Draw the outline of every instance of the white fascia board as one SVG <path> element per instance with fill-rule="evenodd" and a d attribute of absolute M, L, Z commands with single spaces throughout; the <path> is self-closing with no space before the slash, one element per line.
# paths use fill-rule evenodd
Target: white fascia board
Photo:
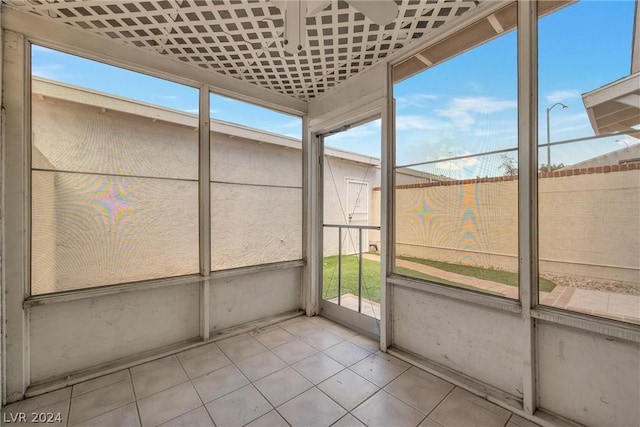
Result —
<path fill-rule="evenodd" d="M 105 93 L 95 91 L 37 77 L 32 77 L 32 92 L 37 95 L 45 98 L 52 98 L 75 103 L 123 113 L 130 114 L 156 120 L 197 128 L 198 124 L 198 116 L 196 115 L 149 104 Z"/>
<path fill-rule="evenodd" d="M 300 116 L 307 112 L 307 102 L 248 83 L 235 78 L 175 60 L 147 50 L 119 43 L 104 37 L 66 25 L 53 22 L 31 13 L 22 12 L 2 4 L 2 28 L 24 35 L 33 42 L 106 63 L 195 87 L 205 84 L 212 86 L 212 90 L 217 93 L 286 113 Z"/>
<path fill-rule="evenodd" d="M 602 87 L 586 93 L 581 96 L 591 125 L 597 135 L 608 133 L 612 126 L 605 126 L 597 124 L 599 118 L 595 116 L 593 108 L 608 102 L 617 102 L 617 98 L 623 98 L 637 91 L 640 86 L 640 72 L 631 75 L 610 83 Z M 630 130 L 625 127 L 624 128 L 616 127 L 616 131 L 627 132 Z"/>
<path fill-rule="evenodd" d="M 601 103 L 615 99 L 637 91 L 640 86 L 640 72 L 639 72 L 610 83 L 602 87 L 586 93 L 582 95 L 583 101 L 585 108 L 591 108 Z"/>

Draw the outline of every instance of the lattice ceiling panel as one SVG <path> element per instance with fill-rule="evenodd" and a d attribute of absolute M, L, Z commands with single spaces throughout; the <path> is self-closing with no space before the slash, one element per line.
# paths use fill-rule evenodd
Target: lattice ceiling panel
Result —
<path fill-rule="evenodd" d="M 285 52 L 282 46 L 284 23 L 282 12 L 267 0 L 238 1 L 234 0 L 76 0 L 3 0 L 11 7 L 24 10 L 128 44 L 155 51 L 163 55 L 224 74 L 297 98 L 307 101 L 374 64 L 394 51 L 476 7 L 478 0 L 395 0 L 399 6 L 398 17 L 391 23 L 381 28 L 345 2 L 334 0 L 329 7 L 314 16 L 306 18 L 307 42 L 303 51 L 293 55 Z"/>

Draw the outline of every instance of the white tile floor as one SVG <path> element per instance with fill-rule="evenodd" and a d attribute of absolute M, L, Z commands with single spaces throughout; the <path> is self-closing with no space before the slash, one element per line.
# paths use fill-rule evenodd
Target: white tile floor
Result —
<path fill-rule="evenodd" d="M 245 426 L 427 426 L 489 426 L 530 427 L 534 424 L 405 362 L 379 351 L 376 342 L 322 318 L 299 317 L 275 325 L 193 349 L 7 406 L 3 411 L 3 421 L 21 412 L 61 414 L 61 422 L 47 425 L 76 426 Z"/>

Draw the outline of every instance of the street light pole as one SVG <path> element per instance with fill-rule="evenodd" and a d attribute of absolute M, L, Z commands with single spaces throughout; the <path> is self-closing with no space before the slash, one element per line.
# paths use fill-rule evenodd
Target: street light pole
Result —
<path fill-rule="evenodd" d="M 563 109 L 567 109 L 568 106 L 560 102 L 558 102 L 546 109 L 546 114 L 547 136 L 547 158 L 548 162 L 547 165 L 547 172 L 551 172 L 551 159 L 550 138 L 550 125 L 549 120 L 550 116 L 550 112 L 555 106 L 561 105 Z"/>

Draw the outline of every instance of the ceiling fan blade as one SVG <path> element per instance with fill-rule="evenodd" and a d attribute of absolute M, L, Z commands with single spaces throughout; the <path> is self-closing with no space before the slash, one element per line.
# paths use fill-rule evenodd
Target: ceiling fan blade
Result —
<path fill-rule="evenodd" d="M 364 0 L 345 0 L 348 4 L 360 12 L 379 26 L 384 26 L 392 22 L 398 16 L 398 7 L 394 0 L 380 0 L 376 1 Z"/>

